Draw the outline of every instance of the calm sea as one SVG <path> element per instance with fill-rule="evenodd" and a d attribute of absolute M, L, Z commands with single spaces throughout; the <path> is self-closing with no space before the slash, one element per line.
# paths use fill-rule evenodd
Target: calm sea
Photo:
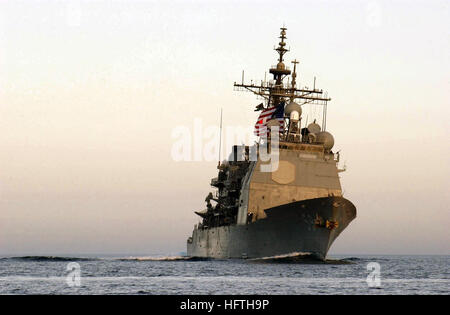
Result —
<path fill-rule="evenodd" d="M 314 262 L 299 254 L 287 257 L 253 260 L 206 260 L 190 259 L 181 256 L 167 257 L 52 257 L 43 256 L 7 257 L 0 258 L 0 294 L 446 294 L 450 294 L 450 256 L 333 256 L 325 263 Z"/>

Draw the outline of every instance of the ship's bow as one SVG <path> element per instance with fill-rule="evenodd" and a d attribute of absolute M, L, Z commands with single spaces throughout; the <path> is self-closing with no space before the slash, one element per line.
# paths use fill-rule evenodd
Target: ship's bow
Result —
<path fill-rule="evenodd" d="M 307 252 L 320 259 L 325 259 L 327 253 L 334 241 L 356 216 L 356 209 L 352 202 L 342 197 L 331 197 L 318 198 L 294 202 L 265 210 L 267 217 L 260 222 L 260 228 L 277 234 L 276 239 L 282 241 L 272 247 L 273 254 L 285 254 L 291 252 Z"/>

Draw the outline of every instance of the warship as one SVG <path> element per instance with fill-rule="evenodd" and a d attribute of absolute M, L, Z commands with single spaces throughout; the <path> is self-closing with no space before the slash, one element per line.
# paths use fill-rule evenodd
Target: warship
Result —
<path fill-rule="evenodd" d="M 241 83 L 234 83 L 234 90 L 250 91 L 264 101 L 254 109 L 260 112 L 255 128 L 255 133 L 260 139 L 252 146 L 234 145 L 228 159 L 218 163 L 218 176 L 210 180 L 214 191 L 209 193 L 205 199 L 206 209 L 194 212 L 200 217 L 201 222 L 195 226 L 191 236 L 187 240 L 187 255 L 193 257 L 204 257 L 224 259 L 233 258 L 261 258 L 302 253 L 319 260 L 325 260 L 327 253 L 334 241 L 356 216 L 356 209 L 352 202 L 344 198 L 338 174 L 346 169 L 339 169 L 340 152 L 333 152 L 334 138 L 326 129 L 326 118 L 327 104 L 331 100 L 325 92 L 314 87 L 297 88 L 297 77 L 296 68 L 298 61 L 294 59 L 292 72 L 284 63 L 284 56 L 290 50 L 286 48 L 286 27 L 281 27 L 280 42 L 274 49 L 278 54 L 277 64 L 269 69 L 274 78 L 257 84 L 253 82 L 245 84 L 243 74 Z M 302 106 L 307 104 L 321 106 L 322 126 L 315 121 L 302 123 Z M 263 149 L 277 154 L 277 165 L 269 171 L 263 168 L 270 162 L 262 158 Z"/>

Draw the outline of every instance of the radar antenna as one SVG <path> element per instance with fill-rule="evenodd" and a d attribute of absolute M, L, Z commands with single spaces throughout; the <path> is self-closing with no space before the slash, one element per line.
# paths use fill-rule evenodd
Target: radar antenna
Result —
<path fill-rule="evenodd" d="M 284 84 L 283 81 L 287 76 L 291 75 L 290 69 L 283 64 L 285 54 L 290 51 L 286 47 L 286 32 L 287 28 L 283 26 L 281 29 L 279 46 L 273 49 L 278 52 L 278 63 L 270 68 L 269 71 L 273 76 L 273 80 L 268 82 L 264 80 L 259 86 L 252 81 L 250 84 L 245 84 L 243 79 L 241 84 L 234 82 L 234 89 L 241 91 L 249 91 L 266 101 L 265 108 L 278 105 L 289 100 L 293 100 L 297 99 L 300 105 L 308 103 L 318 105 L 325 105 L 332 99 L 325 96 L 323 96 L 323 91 L 315 88 L 311 89 L 307 88 L 296 88 L 296 65 L 299 62 L 295 60 L 292 62 L 294 65 L 294 70 L 292 74 L 291 84 Z M 262 110 L 264 106 L 259 109 Z"/>

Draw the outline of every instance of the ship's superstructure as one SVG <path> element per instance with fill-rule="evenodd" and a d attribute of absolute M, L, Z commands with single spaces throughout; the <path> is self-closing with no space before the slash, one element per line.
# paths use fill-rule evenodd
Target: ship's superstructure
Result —
<path fill-rule="evenodd" d="M 234 146 L 230 158 L 218 165 L 219 172 L 217 177 L 211 180 L 211 185 L 217 189 L 215 194 L 209 193 L 206 199 L 207 206 L 205 210 L 196 212 L 203 220 L 195 228 L 187 243 L 188 255 L 193 256 L 223 258 L 262 257 L 300 252 L 307 252 L 316 257 L 323 259 L 332 243 L 339 234 L 356 216 L 356 210 L 352 203 L 343 197 L 338 173 L 339 153 L 333 153 L 334 137 L 325 130 L 327 102 L 331 100 L 323 91 L 316 88 L 314 83 L 313 89 L 297 88 L 297 61 L 293 60 L 293 72 L 284 63 L 284 56 L 288 51 L 286 47 L 286 28 L 282 27 L 280 35 L 280 42 L 276 50 L 278 54 L 278 63 L 269 70 L 274 79 L 257 84 L 234 83 L 235 89 L 251 91 L 265 101 L 256 107 L 256 111 L 261 111 L 258 133 L 262 140 L 253 146 Z M 275 140 L 270 138 L 272 128 L 276 130 L 278 155 L 277 167 L 270 171 L 265 171 L 264 167 L 271 163 L 261 158 L 260 149 L 264 146 L 269 151 Z M 315 121 L 302 127 L 302 107 L 305 103 L 321 106 L 322 112 L 322 127 Z"/>

